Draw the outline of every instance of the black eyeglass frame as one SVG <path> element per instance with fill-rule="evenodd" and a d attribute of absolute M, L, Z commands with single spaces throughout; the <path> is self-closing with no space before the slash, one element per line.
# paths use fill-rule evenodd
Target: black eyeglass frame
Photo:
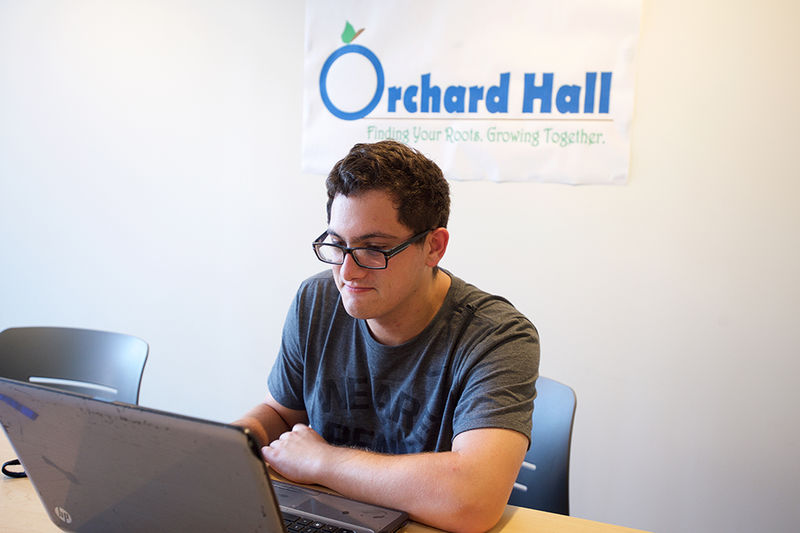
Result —
<path fill-rule="evenodd" d="M 318 259 L 327 264 L 342 265 L 347 254 L 350 254 L 356 264 L 362 268 L 374 270 L 380 270 L 388 268 L 388 260 L 401 252 L 417 241 L 424 237 L 434 229 L 429 229 L 413 236 L 399 245 L 388 250 L 383 250 L 370 247 L 349 247 L 333 243 L 325 243 L 324 240 L 329 234 L 327 230 L 322 233 L 311 245 Z M 366 250 L 383 254 L 385 260 L 383 266 L 366 266 L 361 264 L 353 252 L 358 250 Z M 320 254 L 318 250 L 319 246 L 331 246 L 342 250 L 342 261 L 336 262 L 324 259 Z"/>

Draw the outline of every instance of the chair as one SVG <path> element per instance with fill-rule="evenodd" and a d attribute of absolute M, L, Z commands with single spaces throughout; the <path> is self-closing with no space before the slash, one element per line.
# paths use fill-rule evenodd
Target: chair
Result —
<path fill-rule="evenodd" d="M 576 402 L 575 393 L 570 387 L 548 378 L 540 376 L 536 382 L 537 396 L 534 401 L 534 410 L 532 420 L 531 447 L 526 456 L 508 503 L 513 505 L 562 514 L 569 515 L 569 464 L 571 440 Z"/>
<path fill-rule="evenodd" d="M 88 395 L 99 399 L 134 404 L 138 403 L 141 378 L 149 351 L 149 346 L 145 341 L 129 335 L 93 330 L 52 327 L 25 327 L 6 329 L 0 333 L 0 376 L 20 381 L 24 381 Z M 19 464 L 17 459 L 3 465 L 3 473 L 12 477 L 24 477 L 24 472 L 13 472 L 5 468 L 10 464 Z"/>

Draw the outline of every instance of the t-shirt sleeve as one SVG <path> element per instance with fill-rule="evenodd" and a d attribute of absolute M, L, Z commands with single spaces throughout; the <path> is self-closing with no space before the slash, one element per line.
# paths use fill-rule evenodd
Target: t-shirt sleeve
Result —
<path fill-rule="evenodd" d="M 303 379 L 305 364 L 305 355 L 302 348 L 303 343 L 300 337 L 300 329 L 302 305 L 302 291 L 298 292 L 290 307 L 284 324 L 280 350 L 268 378 L 269 391 L 278 403 L 290 409 L 301 410 L 306 409 L 303 392 Z"/>
<path fill-rule="evenodd" d="M 471 346 L 467 347 L 468 352 L 463 359 L 462 374 L 463 391 L 457 405 L 453 423 L 453 436 L 470 429 L 488 428 L 499 428 L 515 430 L 524 434 L 530 439 L 535 383 L 538 376 L 539 356 L 540 351 L 538 335 L 533 324 L 519 314 L 495 324 L 492 332 L 484 336 Z"/>

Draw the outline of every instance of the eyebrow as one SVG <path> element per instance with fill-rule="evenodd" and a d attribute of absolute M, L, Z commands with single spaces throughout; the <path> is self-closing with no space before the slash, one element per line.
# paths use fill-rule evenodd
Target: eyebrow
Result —
<path fill-rule="evenodd" d="M 378 238 L 379 239 L 395 240 L 399 238 L 396 236 L 379 232 L 374 232 L 358 236 L 353 240 L 356 242 L 361 242 L 367 240 Z M 338 239 L 346 242 L 346 240 L 340 235 L 334 231 L 328 228 L 327 232 L 329 236 L 335 237 Z"/>

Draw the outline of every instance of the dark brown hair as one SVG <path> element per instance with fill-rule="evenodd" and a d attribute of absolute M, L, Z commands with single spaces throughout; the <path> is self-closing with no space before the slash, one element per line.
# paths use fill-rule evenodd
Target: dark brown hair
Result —
<path fill-rule="evenodd" d="M 369 144 L 356 144 L 344 158 L 336 163 L 327 177 L 326 184 L 328 197 L 327 208 L 328 221 L 330 221 L 332 203 L 336 195 L 351 196 L 374 190 L 386 191 L 392 198 L 398 211 L 398 220 L 415 233 L 447 226 L 450 208 L 449 186 L 438 166 L 418 151 L 399 142 L 387 140 Z"/>

